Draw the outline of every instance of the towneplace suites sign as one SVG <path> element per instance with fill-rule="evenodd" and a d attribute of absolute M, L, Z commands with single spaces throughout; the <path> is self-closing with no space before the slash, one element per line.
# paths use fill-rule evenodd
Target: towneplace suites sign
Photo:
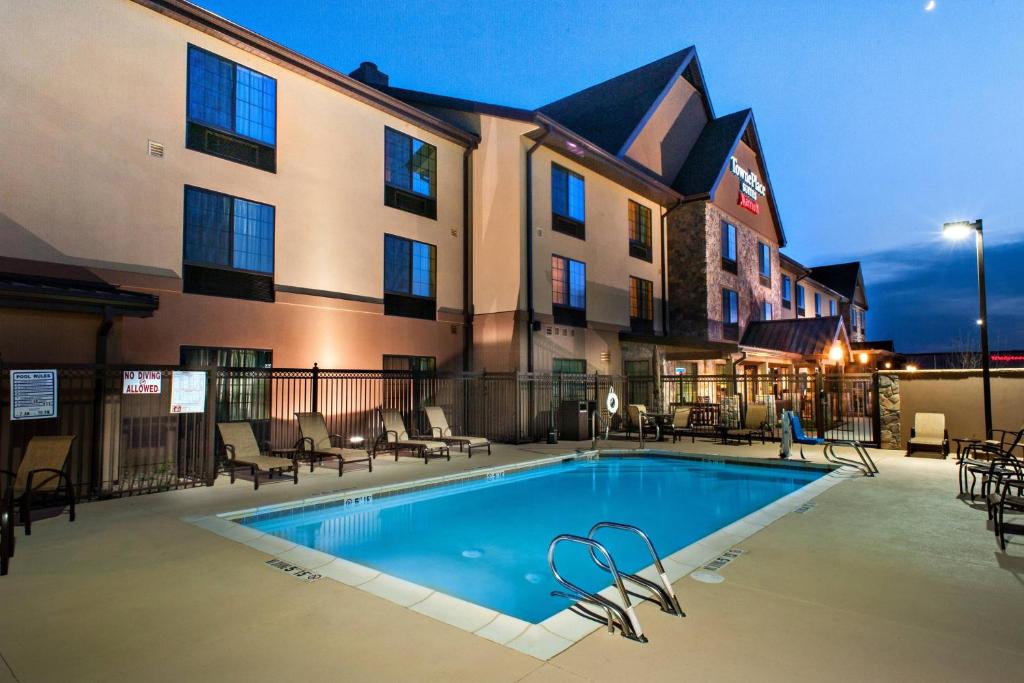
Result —
<path fill-rule="evenodd" d="M 766 190 L 765 186 L 760 180 L 754 171 L 743 168 L 736 157 L 730 157 L 730 171 L 739 178 L 740 188 L 738 200 L 739 205 L 755 214 L 759 214 L 758 198 L 765 196 Z"/>

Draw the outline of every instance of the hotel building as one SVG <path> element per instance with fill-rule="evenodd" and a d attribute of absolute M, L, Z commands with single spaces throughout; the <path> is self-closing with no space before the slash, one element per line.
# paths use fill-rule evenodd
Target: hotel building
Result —
<path fill-rule="evenodd" d="M 8 361 L 229 364 L 366 368 L 651 374 L 810 366 L 824 359 L 832 345 L 863 338 L 867 304 L 858 263 L 808 269 L 780 254 L 786 242 L 752 111 L 715 115 L 695 49 L 688 48 L 532 111 L 399 88 L 370 62 L 345 75 L 182 0 L 107 0 L 87 4 L 40 0 L 7 8 L 0 104 L 6 123 L 0 134 L 0 350 Z"/>

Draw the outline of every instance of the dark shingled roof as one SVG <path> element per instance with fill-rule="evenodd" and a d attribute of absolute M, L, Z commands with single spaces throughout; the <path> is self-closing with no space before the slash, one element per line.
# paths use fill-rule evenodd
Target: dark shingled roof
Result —
<path fill-rule="evenodd" d="M 838 315 L 818 318 L 807 318 L 761 321 L 755 321 L 748 324 L 740 342 L 740 346 L 745 346 L 779 351 L 807 356 L 821 355 L 827 353 L 832 344 L 841 333 L 842 321 Z"/>
<path fill-rule="evenodd" d="M 810 277 L 816 281 L 832 289 L 853 302 L 861 266 L 859 261 L 815 267 L 810 269 Z"/>
<path fill-rule="evenodd" d="M 539 111 L 618 157 L 623 146 L 674 77 L 679 75 L 695 53 L 695 48 L 691 46 L 685 49 L 541 107 Z"/>
<path fill-rule="evenodd" d="M 738 141 L 744 132 L 751 114 L 751 109 L 746 109 L 708 122 L 688 156 L 672 186 L 675 190 L 688 197 L 711 194 Z"/>

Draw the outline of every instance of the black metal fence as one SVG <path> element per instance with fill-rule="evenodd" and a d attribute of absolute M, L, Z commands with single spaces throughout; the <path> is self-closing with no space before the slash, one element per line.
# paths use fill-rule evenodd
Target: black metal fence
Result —
<path fill-rule="evenodd" d="M 58 367 L 58 407 L 56 419 L 10 420 L 10 372 L 0 371 L 0 468 L 15 470 L 32 435 L 75 434 L 70 471 L 81 499 L 103 498 L 199 485 L 214 481 L 222 450 L 216 432 L 216 422 L 243 420 L 252 423 L 257 439 L 280 449 L 293 446 L 299 436 L 294 412 L 323 412 L 332 433 L 375 439 L 380 432 L 378 408 L 399 410 L 411 434 L 427 432 L 422 407 L 441 406 L 456 431 L 509 443 L 537 442 L 559 427 L 559 412 L 564 401 L 585 401 L 613 431 L 626 429 L 628 403 L 642 403 L 652 412 L 670 413 L 676 405 L 697 404 L 731 407 L 717 411 L 724 420 L 740 421 L 748 403 L 768 403 L 775 417 L 784 409 L 798 412 L 808 433 L 878 444 L 877 393 L 873 375 L 790 374 L 706 376 L 678 375 L 664 376 L 516 373 L 425 374 L 407 371 L 304 369 L 197 368 L 83 365 Z M 205 404 L 201 413 L 178 414 L 171 411 L 171 387 L 175 370 L 205 371 Z M 125 373 L 140 370 L 155 372 L 161 383 L 160 393 L 125 393 Z M 605 411 L 605 397 L 613 387 L 622 407 L 614 417 Z"/>

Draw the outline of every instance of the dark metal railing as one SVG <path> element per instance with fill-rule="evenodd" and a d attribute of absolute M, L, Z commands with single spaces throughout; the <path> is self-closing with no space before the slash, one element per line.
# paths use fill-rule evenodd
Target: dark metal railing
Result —
<path fill-rule="evenodd" d="M 819 373 L 777 373 L 754 375 L 621 375 L 517 373 L 425 373 L 401 371 L 300 368 L 183 368 L 169 366 L 70 365 L 58 367 L 58 414 L 55 419 L 10 421 L 10 366 L 0 369 L 0 468 L 15 470 L 32 435 L 75 434 L 70 471 L 80 498 L 87 499 L 136 494 L 205 484 L 214 480 L 223 452 L 216 430 L 216 422 L 244 420 L 251 423 L 257 440 L 279 448 L 293 447 L 299 437 L 295 412 L 314 411 L 324 413 L 330 431 L 345 436 L 364 436 L 370 444 L 380 433 L 379 408 L 399 410 L 410 432 L 428 433 L 423 407 L 441 406 L 454 430 L 498 442 L 517 443 L 540 441 L 559 428 L 559 413 L 564 401 L 584 402 L 612 432 L 627 429 L 628 403 L 643 404 L 652 413 L 668 413 L 681 405 L 703 405 L 714 420 L 741 421 L 749 403 L 769 403 L 773 420 L 785 409 L 798 413 L 808 433 L 878 445 L 877 381 L 873 375 L 826 375 Z M 181 368 L 207 372 L 207 399 L 204 413 L 174 414 L 170 409 L 172 373 Z M 149 369 L 160 374 L 163 389 L 157 394 L 124 394 L 124 372 Z M 613 386 L 622 406 L 614 417 L 605 410 L 605 397 Z"/>

